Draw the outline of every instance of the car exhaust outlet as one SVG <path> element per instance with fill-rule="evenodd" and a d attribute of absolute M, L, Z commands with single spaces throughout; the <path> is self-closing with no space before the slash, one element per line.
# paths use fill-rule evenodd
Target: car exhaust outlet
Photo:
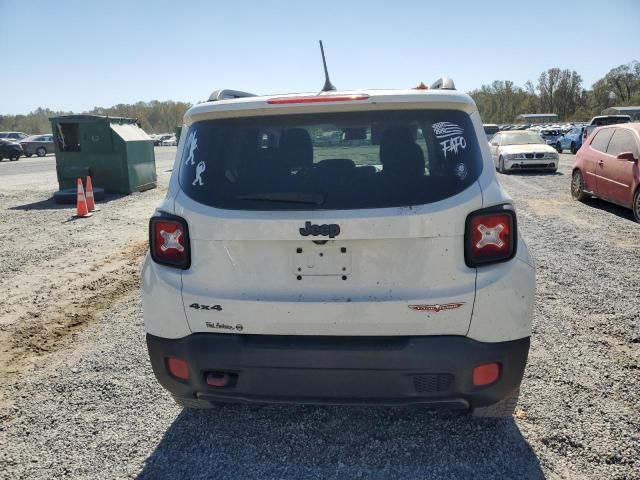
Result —
<path fill-rule="evenodd" d="M 208 386 L 215 387 L 224 387 L 228 385 L 230 378 L 229 374 L 221 372 L 209 372 L 206 377 L 206 382 Z"/>

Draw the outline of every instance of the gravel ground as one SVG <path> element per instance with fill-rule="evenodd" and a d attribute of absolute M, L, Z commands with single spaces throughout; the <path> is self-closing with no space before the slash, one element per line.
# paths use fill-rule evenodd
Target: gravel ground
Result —
<path fill-rule="evenodd" d="M 214 411 L 186 412 L 177 407 L 155 381 L 147 357 L 137 285 L 138 267 L 146 236 L 146 219 L 164 193 L 171 150 L 161 149 L 165 164 L 158 162 L 161 188 L 139 195 L 110 200 L 93 219 L 69 222 L 70 210 L 55 207 L 45 200 L 54 189 L 49 173 L 39 172 L 34 190 L 23 192 L 26 172 L 14 175 L 19 181 L 0 192 L 0 223 L 13 227 L 1 237 L 0 268 L 0 478 L 288 478 L 402 479 L 417 478 L 640 478 L 640 303 L 638 296 L 640 226 L 632 221 L 631 213 L 600 201 L 577 204 L 568 197 L 572 155 L 562 155 L 562 166 L 558 175 L 516 174 L 499 177 L 517 203 L 520 225 L 538 265 L 538 289 L 532 349 L 515 418 L 502 421 L 472 420 L 462 415 L 419 408 L 306 407 L 229 405 Z"/>

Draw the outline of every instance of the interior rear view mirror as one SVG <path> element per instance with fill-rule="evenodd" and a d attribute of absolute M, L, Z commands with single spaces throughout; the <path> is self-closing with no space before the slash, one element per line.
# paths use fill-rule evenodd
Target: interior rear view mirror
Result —
<path fill-rule="evenodd" d="M 632 152 L 621 152 L 617 157 L 617 159 L 621 160 L 625 160 L 634 162 L 637 161 L 637 160 Z"/>

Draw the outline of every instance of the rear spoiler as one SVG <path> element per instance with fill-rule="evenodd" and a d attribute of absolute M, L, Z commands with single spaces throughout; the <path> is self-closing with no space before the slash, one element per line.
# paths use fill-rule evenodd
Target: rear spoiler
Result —
<path fill-rule="evenodd" d="M 253 97 L 257 95 L 251 93 L 240 91 L 228 89 L 219 89 L 221 90 L 216 90 L 212 92 L 207 101 L 216 101 L 221 100 L 234 99 L 248 97 Z"/>

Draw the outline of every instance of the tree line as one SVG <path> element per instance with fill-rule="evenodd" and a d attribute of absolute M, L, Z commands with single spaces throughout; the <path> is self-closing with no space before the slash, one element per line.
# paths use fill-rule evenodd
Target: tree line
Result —
<path fill-rule="evenodd" d="M 637 60 L 611 69 L 603 78 L 596 81 L 589 90 L 582 87 L 582 78 L 577 72 L 568 69 L 552 68 L 540 74 L 536 84 L 528 80 L 522 87 L 509 80 L 497 80 L 489 85 L 485 85 L 468 93 L 478 106 L 481 117 L 485 123 L 510 123 L 516 120 L 517 115 L 525 113 L 556 113 L 561 121 L 586 121 L 611 106 L 640 106 L 640 64 Z"/>
<path fill-rule="evenodd" d="M 173 133 L 177 125 L 181 125 L 183 116 L 191 104 L 184 102 L 154 100 L 149 102 L 138 102 L 134 104 L 119 104 L 108 108 L 100 107 L 94 107 L 91 111 L 81 112 L 87 114 L 104 115 L 122 117 L 137 118 L 144 130 L 149 133 Z M 17 131 L 29 133 L 51 133 L 50 117 L 74 113 L 69 111 L 55 111 L 43 108 L 39 108 L 25 115 L 0 115 L 0 131 Z"/>
<path fill-rule="evenodd" d="M 469 93 L 478 106 L 483 121 L 487 123 L 510 123 L 516 120 L 517 115 L 524 113 L 556 113 L 561 121 L 585 121 L 612 106 L 640 105 L 640 62 L 635 61 L 611 69 L 603 78 L 595 82 L 589 91 L 583 88 L 581 75 L 568 69 L 553 68 L 541 73 L 536 84 L 528 80 L 522 87 L 509 80 L 497 80 Z M 149 133 L 173 132 L 176 126 L 181 124 L 183 116 L 191 104 L 178 101 L 155 101 L 132 104 L 119 104 L 108 108 L 98 107 L 83 113 L 137 118 L 143 129 Z M 48 117 L 74 113 L 39 108 L 25 115 L 0 115 L 0 131 L 20 131 L 30 133 L 51 133 Z"/>

